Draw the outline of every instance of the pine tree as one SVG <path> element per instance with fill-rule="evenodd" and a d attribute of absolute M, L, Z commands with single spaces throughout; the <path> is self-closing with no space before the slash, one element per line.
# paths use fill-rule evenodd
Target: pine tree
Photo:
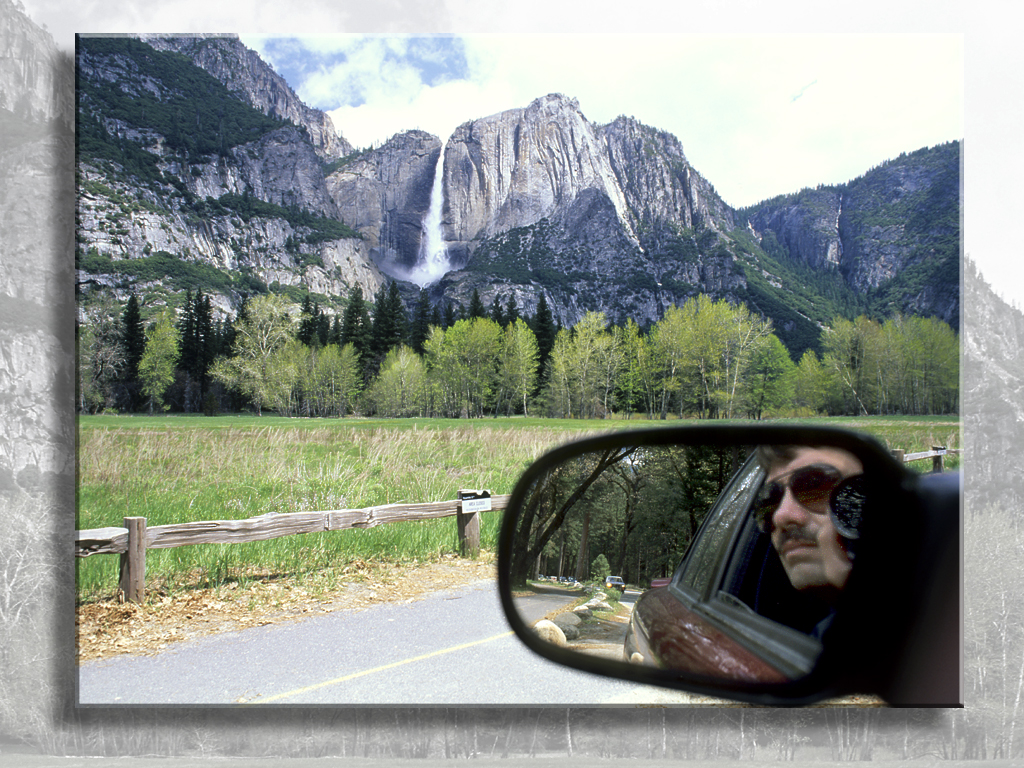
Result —
<path fill-rule="evenodd" d="M 326 346 L 330 325 L 330 321 L 317 302 L 311 300 L 309 294 L 305 294 L 300 310 L 300 324 L 297 339 L 306 346 L 313 348 Z"/>
<path fill-rule="evenodd" d="M 480 297 L 477 289 L 474 288 L 470 303 L 469 312 L 469 318 L 471 319 L 487 317 L 487 310 Z"/>
<path fill-rule="evenodd" d="M 179 360 L 178 365 L 186 374 L 185 410 L 190 412 L 198 409 L 201 397 L 209 382 L 209 370 L 217 353 L 219 342 L 214 331 L 211 300 L 198 289 L 194 295 L 188 289 L 181 318 L 178 323 L 179 344 L 178 342 Z"/>
<path fill-rule="evenodd" d="M 342 342 L 343 332 L 341 316 L 336 314 L 333 319 L 327 342 L 328 345 L 342 346 Z"/>
<path fill-rule="evenodd" d="M 381 361 L 390 350 L 404 341 L 407 322 L 404 306 L 402 302 L 397 283 L 393 280 L 386 290 L 382 284 L 375 299 L 371 343 L 371 352 L 374 358 Z"/>
<path fill-rule="evenodd" d="M 504 312 L 501 305 L 499 297 L 496 294 L 491 306 L 489 314 L 490 318 L 502 328 L 505 326 L 505 319 Z"/>
<path fill-rule="evenodd" d="M 331 318 L 317 304 L 316 309 L 317 313 L 316 331 L 320 347 L 326 347 L 329 342 L 331 330 Z"/>
<path fill-rule="evenodd" d="M 127 389 L 130 407 L 134 410 L 137 405 L 139 386 L 139 365 L 145 350 L 146 338 L 137 297 L 133 292 L 129 298 L 122 316 L 121 330 L 123 351 L 125 364 L 122 374 L 122 380 Z"/>
<path fill-rule="evenodd" d="M 504 315 L 504 320 L 506 324 L 514 324 L 520 317 L 517 301 L 513 293 L 509 296 Z"/>
<path fill-rule="evenodd" d="M 366 362 L 370 354 L 370 337 L 371 323 L 368 309 L 360 286 L 356 285 L 350 289 L 347 304 L 343 318 L 340 342 L 341 346 L 351 343 L 357 352 L 361 365 Z"/>
<path fill-rule="evenodd" d="M 457 320 L 457 313 L 452 303 L 450 301 L 446 303 L 443 320 L 443 328 L 447 329 L 453 326 Z"/>
<path fill-rule="evenodd" d="M 538 303 L 533 328 L 537 339 L 539 368 L 541 372 L 541 379 L 546 379 L 547 362 L 554 345 L 557 330 L 544 293 L 541 293 Z"/>
<path fill-rule="evenodd" d="M 405 342 L 409 324 L 408 318 L 397 282 L 392 281 L 390 285 L 387 300 L 387 308 L 391 321 L 391 331 L 388 348 L 389 350 Z"/>
<path fill-rule="evenodd" d="M 419 299 L 415 311 L 409 334 L 409 341 L 411 348 L 419 354 L 423 355 L 423 345 L 428 335 L 431 322 L 431 306 L 428 293 L 425 288 L 420 291 Z"/>
<path fill-rule="evenodd" d="M 313 340 L 315 336 L 315 317 L 313 304 L 308 293 L 304 295 L 300 308 L 300 323 L 297 335 L 298 340 L 307 347 L 313 346 Z"/>
<path fill-rule="evenodd" d="M 179 341 L 178 347 L 179 353 L 178 367 L 187 372 L 191 371 L 197 352 L 195 348 L 196 328 L 195 308 L 192 291 L 188 288 L 177 322 Z"/>
<path fill-rule="evenodd" d="M 209 371 L 217 354 L 219 343 L 215 330 L 212 303 L 210 297 L 197 291 L 197 298 L 198 304 L 196 314 L 198 330 L 201 335 L 201 366 L 199 374 L 203 382 L 204 390 L 209 379 Z"/>

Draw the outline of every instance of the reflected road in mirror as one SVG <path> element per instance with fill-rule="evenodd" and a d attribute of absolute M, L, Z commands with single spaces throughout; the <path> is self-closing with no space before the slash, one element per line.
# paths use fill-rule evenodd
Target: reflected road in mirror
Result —
<path fill-rule="evenodd" d="M 622 661 L 630 616 L 639 591 L 627 588 L 623 593 L 598 590 L 591 587 L 559 585 L 551 580 L 546 579 L 527 582 L 527 587 L 515 593 L 516 609 L 524 620 L 542 639 L 567 649 L 594 656 Z"/>

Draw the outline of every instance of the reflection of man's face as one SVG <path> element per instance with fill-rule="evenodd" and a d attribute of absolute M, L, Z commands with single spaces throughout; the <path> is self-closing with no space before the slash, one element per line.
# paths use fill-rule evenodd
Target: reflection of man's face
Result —
<path fill-rule="evenodd" d="M 773 465 L 766 479 L 766 484 L 776 481 L 785 488 L 782 498 L 772 516 L 772 542 L 794 587 L 817 593 L 829 601 L 834 600 L 845 585 L 852 563 L 828 514 L 826 493 L 823 500 L 817 495 L 805 494 L 802 501 L 792 485 L 797 485 L 798 470 L 814 465 L 836 468 L 841 479 L 859 474 L 864 470 L 857 457 L 841 449 L 803 447 L 797 449 L 794 459 Z"/>

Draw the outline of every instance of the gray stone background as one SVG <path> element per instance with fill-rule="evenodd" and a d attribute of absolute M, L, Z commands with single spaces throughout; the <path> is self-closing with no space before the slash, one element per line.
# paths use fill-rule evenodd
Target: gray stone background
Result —
<path fill-rule="evenodd" d="M 75 507 L 73 73 L 70 32 L 58 1 L 40 0 L 27 8 L 12 0 L 0 0 L 0 80 L 23 83 L 23 92 L 0 92 L 0 105 L 24 114 L 31 136 L 0 136 L 0 763 L 29 765 L 24 739 L 41 755 L 123 756 L 129 765 L 155 754 L 187 758 L 240 756 L 299 757 L 359 755 L 390 763 L 394 758 L 460 756 L 485 732 L 518 752 L 542 722 L 565 730 L 567 754 L 597 756 L 740 758 L 762 762 L 809 757 L 810 745 L 838 740 L 844 747 L 834 760 L 912 757 L 1015 759 L 1024 749 L 1024 623 L 1020 603 L 1024 539 L 1016 532 L 1022 399 L 1018 381 L 1004 364 L 1018 355 L 1019 309 L 1001 304 L 984 280 L 969 269 L 964 292 L 964 416 L 966 439 L 967 699 L 964 711 L 862 711 L 841 715 L 827 711 L 679 710 L 658 711 L 453 709 L 214 711 L 143 709 L 75 711 L 73 536 Z M 995 1 L 977 4 L 866 3 L 847 18 L 849 32 L 919 24 L 920 31 L 965 32 L 968 63 L 965 151 L 966 231 L 968 248 L 988 258 L 1019 259 L 1013 194 L 1022 164 L 1019 133 L 1021 67 L 1009 56 L 1017 42 L 999 20 L 1015 18 L 1012 3 Z M 423 31 L 515 29 L 521 15 L 548 9 L 562 31 L 617 29 L 644 30 L 658 15 L 657 3 L 639 20 L 619 4 L 601 1 L 556 12 L 550 2 L 494 3 L 316 3 L 311 23 L 333 20 L 334 29 L 349 31 Z M 187 15 L 208 12 L 203 3 L 163 3 L 143 31 L 188 31 Z M 197 32 L 243 27 L 250 16 L 230 4 Z M 984 534 L 991 525 L 972 522 L 984 512 L 1008 531 L 997 564 Z M 144 3 L 110 4 L 122 24 L 138 23 Z M 791 13 L 817 14 L 818 3 L 794 2 Z M 756 4 L 731 2 L 737 19 Z"/>

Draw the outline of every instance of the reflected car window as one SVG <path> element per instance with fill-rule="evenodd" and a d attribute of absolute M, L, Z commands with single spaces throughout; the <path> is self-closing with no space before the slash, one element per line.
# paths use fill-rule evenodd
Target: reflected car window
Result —
<path fill-rule="evenodd" d="M 745 514 L 749 507 L 750 501 L 760 484 L 761 472 L 757 464 L 751 464 L 739 473 L 725 492 L 706 522 L 694 548 L 686 559 L 685 570 L 679 583 L 704 595 L 723 555 L 725 542 L 735 531 L 731 523 L 740 515 Z"/>

